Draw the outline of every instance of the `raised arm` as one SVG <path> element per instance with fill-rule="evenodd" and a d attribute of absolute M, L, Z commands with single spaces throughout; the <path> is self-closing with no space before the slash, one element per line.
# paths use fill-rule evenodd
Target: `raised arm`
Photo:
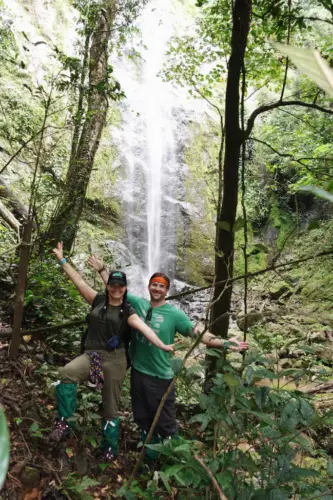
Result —
<path fill-rule="evenodd" d="M 105 285 L 107 285 L 108 277 L 109 279 L 109 274 L 106 268 L 102 259 L 94 255 L 90 255 L 88 259 L 88 263 L 90 267 L 92 267 L 95 271 L 99 273 Z"/>
<path fill-rule="evenodd" d="M 52 252 L 56 257 L 61 265 L 64 271 L 68 277 L 73 283 L 76 287 L 84 299 L 90 304 L 92 304 L 97 294 L 97 292 L 86 283 L 82 277 L 67 261 L 63 256 L 63 246 L 62 242 L 59 242 L 56 248 L 53 249 Z"/>
<path fill-rule="evenodd" d="M 150 327 L 136 314 L 131 314 L 128 319 L 128 324 L 133 328 L 140 331 L 147 339 L 150 343 L 164 351 L 169 352 L 173 352 L 173 345 L 168 345 L 164 344 Z"/>

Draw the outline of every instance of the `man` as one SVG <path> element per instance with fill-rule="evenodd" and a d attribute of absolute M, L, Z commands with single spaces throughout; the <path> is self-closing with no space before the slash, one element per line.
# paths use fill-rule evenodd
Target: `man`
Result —
<path fill-rule="evenodd" d="M 171 368 L 169 354 L 159 350 L 148 342 L 140 332 L 136 331 L 131 337 L 130 356 L 132 365 L 131 376 L 131 396 L 134 420 L 140 428 L 142 440 L 144 443 L 161 400 L 173 379 L 174 374 Z M 170 279 L 162 273 L 156 273 L 151 276 L 148 286 L 150 301 L 128 293 L 127 299 L 138 315 L 154 330 L 157 335 L 166 345 L 173 344 L 176 333 L 186 336 L 198 334 L 193 324 L 185 313 L 170 304 L 165 299 L 170 287 Z M 173 389 L 167 399 L 161 412 L 151 444 L 157 443 L 161 439 L 169 438 L 177 433 L 175 402 L 175 390 Z M 108 277 L 108 273 L 101 259 L 91 256 L 87 262 L 100 274 L 104 282 Z M 216 337 L 207 331 L 202 337 L 201 341 L 208 346 L 219 348 L 224 345 L 225 340 Z M 234 339 L 230 339 L 236 345 L 230 348 L 237 351 L 248 349 L 248 342 L 238 342 Z M 151 458 L 155 458 L 156 453 L 148 449 L 147 456 Z"/>

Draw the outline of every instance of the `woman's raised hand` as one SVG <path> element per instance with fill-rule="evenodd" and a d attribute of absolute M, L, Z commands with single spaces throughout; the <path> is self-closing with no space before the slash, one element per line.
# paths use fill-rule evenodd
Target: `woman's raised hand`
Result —
<path fill-rule="evenodd" d="M 93 268 L 95 271 L 99 272 L 103 270 L 105 266 L 103 260 L 95 255 L 91 255 L 90 257 L 89 255 L 88 262 L 89 266 Z"/>
<path fill-rule="evenodd" d="M 59 260 L 57 261 L 61 261 L 63 258 L 63 242 L 58 242 L 57 245 L 57 247 L 52 250 L 52 252 L 56 257 Z"/>

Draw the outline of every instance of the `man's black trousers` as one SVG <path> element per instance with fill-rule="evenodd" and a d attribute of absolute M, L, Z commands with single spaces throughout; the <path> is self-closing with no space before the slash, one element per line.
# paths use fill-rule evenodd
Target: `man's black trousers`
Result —
<path fill-rule="evenodd" d="M 132 367 L 131 372 L 131 396 L 134 420 L 140 429 L 148 432 L 150 428 L 162 398 L 173 379 L 162 379 L 141 373 Z M 175 401 L 175 389 L 174 387 L 165 402 L 158 421 L 155 432 L 162 437 L 166 437 L 174 435 L 177 431 Z"/>

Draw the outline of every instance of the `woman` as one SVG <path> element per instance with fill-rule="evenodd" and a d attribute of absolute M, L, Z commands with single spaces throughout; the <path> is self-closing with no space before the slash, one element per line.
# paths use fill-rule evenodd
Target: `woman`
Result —
<path fill-rule="evenodd" d="M 66 421 L 74 414 L 76 407 L 76 400 L 77 384 L 90 378 L 102 391 L 103 412 L 102 427 L 102 441 L 101 446 L 105 454 L 105 459 L 112 460 L 117 453 L 120 427 L 120 421 L 117 415 L 121 389 L 125 377 L 127 364 L 126 353 L 126 345 L 129 339 L 130 328 L 138 330 L 155 346 L 167 352 L 173 352 L 173 346 L 164 344 L 150 327 L 144 323 L 126 301 L 127 287 L 126 274 L 120 271 L 112 271 L 109 276 L 105 294 L 99 294 L 86 283 L 81 276 L 67 261 L 63 256 L 63 246 L 61 241 L 53 251 L 64 271 L 77 288 L 84 299 L 92 306 L 88 319 L 88 330 L 83 342 L 84 353 L 60 369 L 61 382 L 56 385 L 57 406 L 59 414 L 59 418 L 50 437 L 54 441 L 58 442 L 65 438 L 70 432 L 70 424 Z"/>

